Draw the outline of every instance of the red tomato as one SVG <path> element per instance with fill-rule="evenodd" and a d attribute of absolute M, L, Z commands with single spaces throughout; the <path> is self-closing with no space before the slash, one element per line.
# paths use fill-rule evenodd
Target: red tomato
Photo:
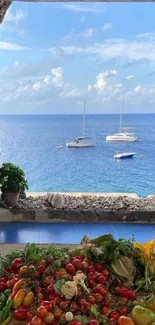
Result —
<path fill-rule="evenodd" d="M 49 311 L 43 319 L 43 321 L 47 324 L 51 324 L 52 323 L 54 319 L 54 315 L 51 313 Z"/>
<path fill-rule="evenodd" d="M 72 275 L 76 274 L 75 273 L 75 268 L 73 264 L 69 263 L 68 265 L 67 263 L 66 269 L 67 273 L 71 274 Z"/>
<path fill-rule="evenodd" d="M 104 269 L 102 272 L 102 274 L 106 277 L 108 277 L 110 273 L 109 272 L 107 269 Z"/>
<path fill-rule="evenodd" d="M 28 310 L 27 315 L 27 320 L 29 323 L 32 319 L 33 317 L 33 313 L 32 315 Z"/>
<path fill-rule="evenodd" d="M 115 318 L 113 319 L 118 320 L 119 316 L 120 318 L 120 313 L 117 311 L 112 311 L 110 314 L 110 318 Z"/>
<path fill-rule="evenodd" d="M 103 315 L 107 315 L 109 310 L 109 308 L 105 307 L 104 306 L 101 310 L 101 314 Z"/>
<path fill-rule="evenodd" d="M 42 303 L 41 301 L 41 306 L 44 306 L 46 308 L 48 312 L 52 311 L 52 306 L 51 302 L 47 301 L 43 301 Z"/>
<path fill-rule="evenodd" d="M 7 288 L 7 287 L 6 283 L 2 282 L 0 282 L 0 292 L 2 292 L 6 290 Z"/>
<path fill-rule="evenodd" d="M 92 272 L 95 273 L 95 269 L 94 266 L 89 266 L 88 269 L 88 273 Z"/>
<path fill-rule="evenodd" d="M 130 290 L 126 288 L 122 288 L 120 294 L 121 292 L 122 297 L 127 298 L 129 298 L 130 292 Z"/>
<path fill-rule="evenodd" d="M 55 291 L 53 285 L 54 284 L 52 284 L 47 287 L 49 288 L 47 288 L 49 293 L 54 293 Z"/>
<path fill-rule="evenodd" d="M 27 317 L 27 311 L 22 309 L 23 308 L 18 308 L 20 309 L 15 310 L 14 315 L 15 319 L 21 321 L 26 319 Z"/>
<path fill-rule="evenodd" d="M 128 299 L 132 301 L 134 301 L 136 298 L 136 294 L 134 292 L 130 291 L 129 294 Z"/>
<path fill-rule="evenodd" d="M 81 270 L 82 266 L 82 264 L 80 260 L 76 258 L 73 260 L 73 265 L 76 269 L 77 270 Z"/>
<path fill-rule="evenodd" d="M 4 276 L 0 278 L 0 284 L 1 282 L 6 283 L 8 281 L 8 277 L 6 276 Z"/>
<path fill-rule="evenodd" d="M 107 290 L 103 288 L 100 292 L 100 293 L 103 297 L 107 296 Z"/>
<path fill-rule="evenodd" d="M 89 325 L 99 325 L 99 322 L 95 320 L 90 320 L 89 323 Z"/>
<path fill-rule="evenodd" d="M 95 304 L 95 298 L 92 296 L 88 296 L 87 299 L 88 302 L 92 304 Z"/>
<path fill-rule="evenodd" d="M 101 263 L 97 263 L 95 264 L 95 268 L 98 272 L 102 272 L 103 271 L 103 267 Z"/>
<path fill-rule="evenodd" d="M 37 309 L 37 316 L 41 318 L 44 318 L 47 314 L 48 312 L 46 308 L 47 307 L 41 306 Z"/>
<path fill-rule="evenodd" d="M 101 302 L 103 300 L 103 296 L 101 294 L 97 293 L 93 295 L 95 296 L 94 297 L 97 302 Z"/>
<path fill-rule="evenodd" d="M 39 265 L 37 269 L 40 273 L 43 273 L 45 270 L 45 266 L 43 265 Z"/>
<path fill-rule="evenodd" d="M 31 323 L 33 325 L 41 325 L 42 321 L 41 318 L 40 318 L 37 316 L 36 316 L 32 318 Z"/>
<path fill-rule="evenodd" d="M 102 284 L 105 284 L 106 283 L 106 279 L 104 275 L 102 275 L 98 277 L 98 282 Z"/>
<path fill-rule="evenodd" d="M 87 270 L 89 266 L 89 263 L 85 260 L 83 260 L 82 264 L 81 262 L 81 267 L 83 270 Z"/>
<path fill-rule="evenodd" d="M 95 284 L 95 282 L 91 279 L 88 280 L 88 285 L 91 289 L 94 288 Z"/>

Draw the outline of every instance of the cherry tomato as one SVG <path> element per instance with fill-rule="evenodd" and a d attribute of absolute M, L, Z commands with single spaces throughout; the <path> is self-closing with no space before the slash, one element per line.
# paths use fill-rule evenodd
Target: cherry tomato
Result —
<path fill-rule="evenodd" d="M 121 294 L 121 289 L 122 291 L 121 287 L 117 286 L 115 289 L 116 294 Z"/>
<path fill-rule="evenodd" d="M 104 297 L 108 295 L 106 294 L 108 294 L 106 289 L 104 288 L 102 288 L 100 292 L 100 294 Z"/>
<path fill-rule="evenodd" d="M 45 278 L 45 282 L 47 286 L 53 283 L 53 277 L 52 276 L 48 276 Z"/>
<path fill-rule="evenodd" d="M 104 301 L 103 306 L 104 307 L 109 308 L 110 307 L 110 303 L 108 301 Z"/>
<path fill-rule="evenodd" d="M 126 288 L 122 288 L 121 291 L 121 293 L 122 297 L 127 298 L 128 298 L 130 294 L 130 290 Z"/>
<path fill-rule="evenodd" d="M 79 302 L 80 307 L 81 306 L 85 306 L 86 302 L 86 300 L 85 299 L 81 299 Z"/>
<path fill-rule="evenodd" d="M 99 325 L 99 322 L 95 320 L 90 320 L 89 323 L 89 325 Z"/>
<path fill-rule="evenodd" d="M 81 267 L 83 270 L 87 270 L 89 266 L 89 263 L 85 260 L 83 260 L 82 264 L 81 262 Z"/>
<path fill-rule="evenodd" d="M 107 315 L 109 310 L 107 307 L 103 307 L 101 310 L 101 314 L 103 315 Z"/>
<path fill-rule="evenodd" d="M 128 313 L 128 308 L 125 306 L 123 306 L 120 310 L 121 315 L 126 316 Z"/>
<path fill-rule="evenodd" d="M 37 309 L 37 316 L 40 318 L 44 318 L 47 314 L 48 312 L 46 308 L 47 307 L 41 306 Z"/>
<path fill-rule="evenodd" d="M 98 278 L 98 282 L 102 284 L 105 284 L 106 283 L 106 279 L 104 275 L 100 275 Z"/>
<path fill-rule="evenodd" d="M 20 275 L 26 274 L 30 271 L 29 270 L 28 266 L 24 266 L 20 267 L 19 273 L 22 274 Z"/>
<path fill-rule="evenodd" d="M 72 275 L 76 274 L 75 273 L 75 268 L 73 264 L 69 263 L 68 265 L 67 263 L 66 269 L 67 273 L 71 274 Z"/>
<path fill-rule="evenodd" d="M 105 277 L 109 277 L 109 271 L 106 269 L 105 268 L 102 272 L 102 273 Z"/>
<path fill-rule="evenodd" d="M 116 325 L 116 319 L 112 318 L 110 318 L 108 322 L 109 325 Z"/>
<path fill-rule="evenodd" d="M 37 316 L 36 316 L 32 318 L 31 323 L 33 325 L 41 325 L 42 321 L 42 319 Z"/>
<path fill-rule="evenodd" d="M 67 311 L 68 307 L 68 305 L 69 305 L 67 301 L 61 301 L 59 307 L 60 305 L 60 309 L 65 310 Z"/>
<path fill-rule="evenodd" d="M 14 315 L 15 319 L 21 321 L 21 320 L 25 320 L 27 317 L 27 311 L 21 308 L 20 308 L 16 310 L 15 309 Z"/>
<path fill-rule="evenodd" d="M 54 318 L 58 320 L 59 320 L 62 314 L 63 313 L 61 309 L 57 309 L 54 313 Z"/>
<path fill-rule="evenodd" d="M 55 291 L 53 285 L 54 284 L 49 285 L 47 288 L 49 293 L 54 293 Z"/>
<path fill-rule="evenodd" d="M 6 276 L 4 276 L 0 278 L 0 283 L 3 282 L 1 283 L 6 283 L 8 281 L 8 277 Z"/>
<path fill-rule="evenodd" d="M 73 267 L 74 266 L 76 270 L 81 270 L 82 266 L 81 261 L 79 259 L 75 258 L 72 263 L 73 263 Z"/>
<path fill-rule="evenodd" d="M 95 282 L 91 279 L 88 280 L 88 285 L 91 289 L 95 287 Z"/>
<path fill-rule="evenodd" d="M 28 311 L 27 314 L 27 320 L 29 323 L 32 319 L 33 317 L 33 314 L 32 313 Z"/>
<path fill-rule="evenodd" d="M 118 320 L 119 316 L 120 318 L 120 313 L 117 311 L 112 311 L 110 314 L 110 318 L 112 318 L 116 320 Z"/>
<path fill-rule="evenodd" d="M 90 311 L 91 309 L 91 304 L 88 302 L 86 302 L 85 306 L 84 304 L 84 308 L 86 311 Z"/>
<path fill-rule="evenodd" d="M 95 304 L 95 298 L 92 296 L 88 296 L 87 299 L 88 302 L 92 304 Z"/>
<path fill-rule="evenodd" d="M 74 303 L 71 303 L 70 307 L 71 311 L 76 311 L 78 308 L 77 304 L 73 302 Z"/>
<path fill-rule="evenodd" d="M 98 272 L 102 272 L 103 271 L 103 267 L 101 263 L 97 263 L 95 264 L 95 268 Z"/>
<path fill-rule="evenodd" d="M 97 293 L 94 295 L 94 297 L 97 302 L 101 302 L 103 300 L 103 296 L 101 294 Z"/>
<path fill-rule="evenodd" d="M 7 286 L 5 282 L 0 282 L 0 292 L 2 292 L 6 290 L 7 288 Z"/>
<path fill-rule="evenodd" d="M 45 266 L 43 265 L 39 265 L 37 269 L 40 273 L 43 273 L 45 270 Z"/>
<path fill-rule="evenodd" d="M 95 273 L 95 269 L 94 266 L 89 266 L 88 269 L 88 273 L 92 273 L 91 272 Z"/>
<path fill-rule="evenodd" d="M 129 294 L 128 299 L 132 301 L 134 301 L 136 298 L 136 294 L 132 291 L 130 291 Z"/>
<path fill-rule="evenodd" d="M 42 303 L 41 301 L 41 306 L 44 306 L 46 308 L 48 312 L 52 311 L 52 306 L 51 302 L 47 301 L 43 301 Z"/>

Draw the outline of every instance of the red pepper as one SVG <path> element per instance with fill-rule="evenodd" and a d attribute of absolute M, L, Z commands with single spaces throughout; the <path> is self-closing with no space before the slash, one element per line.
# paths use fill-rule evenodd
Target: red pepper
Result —
<path fill-rule="evenodd" d="M 19 270 L 24 261 L 22 260 L 24 259 L 18 258 L 17 258 L 13 260 L 12 264 L 12 268 L 15 273 Z"/>
<path fill-rule="evenodd" d="M 26 319 L 27 317 L 27 310 L 25 310 L 21 308 L 20 308 L 16 310 L 15 309 L 14 315 L 16 320 L 17 320 L 21 321 Z"/>

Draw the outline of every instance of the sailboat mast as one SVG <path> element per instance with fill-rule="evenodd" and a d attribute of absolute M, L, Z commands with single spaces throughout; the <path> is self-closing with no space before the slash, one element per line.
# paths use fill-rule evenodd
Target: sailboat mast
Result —
<path fill-rule="evenodd" d="M 122 105 L 120 117 L 120 126 L 119 130 L 120 128 L 120 132 L 121 134 L 122 126 L 122 117 L 124 109 L 124 102 L 125 96 L 125 92 L 124 92 L 122 100 Z"/>
<path fill-rule="evenodd" d="M 85 99 L 84 101 L 84 108 L 83 121 L 83 137 L 85 137 Z"/>

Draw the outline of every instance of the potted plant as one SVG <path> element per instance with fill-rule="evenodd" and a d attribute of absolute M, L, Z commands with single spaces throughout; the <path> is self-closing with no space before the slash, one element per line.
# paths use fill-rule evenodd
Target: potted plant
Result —
<path fill-rule="evenodd" d="M 19 197 L 20 193 L 22 193 L 27 189 L 28 191 L 28 185 L 26 180 L 25 177 L 24 171 L 17 166 L 11 163 L 3 163 L 0 169 L 0 186 L 2 194 L 2 197 L 5 203 L 10 206 L 16 205 Z"/>

